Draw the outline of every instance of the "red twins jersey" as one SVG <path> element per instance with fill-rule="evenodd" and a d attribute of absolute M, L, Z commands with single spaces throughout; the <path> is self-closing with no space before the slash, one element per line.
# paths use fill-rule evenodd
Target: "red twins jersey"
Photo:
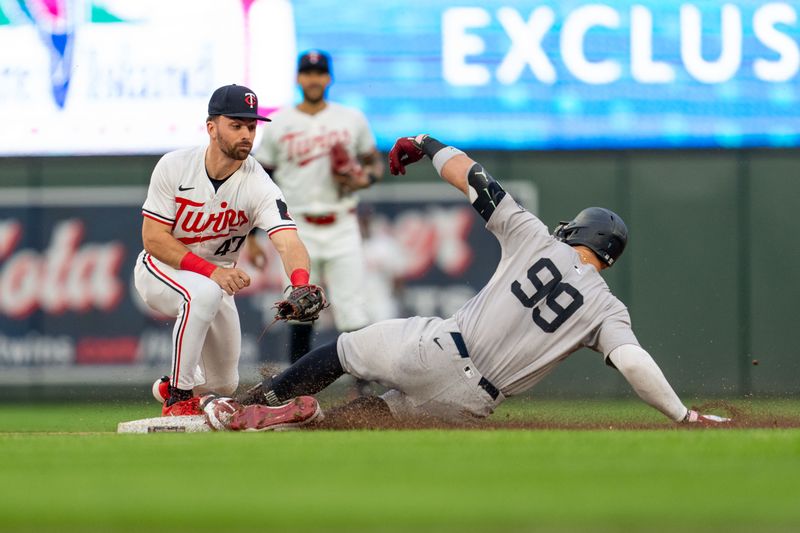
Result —
<path fill-rule="evenodd" d="M 351 156 L 363 155 L 375 149 L 376 142 L 365 117 L 359 110 L 329 102 L 323 110 L 314 115 L 301 112 L 294 106 L 284 108 L 270 116 L 272 122 L 264 130 L 262 140 L 253 155 L 266 167 L 275 169 L 273 175 L 285 195 L 295 214 L 316 214 L 346 211 L 355 206 L 357 199 L 352 195 L 341 196 L 332 176 L 330 154 L 331 145 L 339 142 L 344 144 Z"/>
<path fill-rule="evenodd" d="M 260 227 L 270 236 L 279 231 L 296 228 L 280 190 L 254 158 L 249 156 L 238 170 L 215 191 L 205 169 L 205 146 L 171 152 L 163 156 L 157 164 L 152 174 L 147 197 L 142 209 L 142 215 L 172 227 L 172 235 L 197 255 L 219 266 L 231 268 L 235 264 L 246 237 L 253 227 Z"/>

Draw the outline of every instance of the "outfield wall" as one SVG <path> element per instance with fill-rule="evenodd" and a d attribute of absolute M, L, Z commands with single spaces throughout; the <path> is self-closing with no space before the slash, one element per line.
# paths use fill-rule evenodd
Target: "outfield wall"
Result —
<path fill-rule="evenodd" d="M 800 198 L 800 150 L 757 151 L 486 152 L 473 154 L 551 227 L 588 205 L 604 205 L 621 213 L 631 230 L 630 246 L 623 260 L 605 276 L 615 291 L 629 306 L 640 342 L 653 354 L 676 389 L 689 395 L 800 394 L 800 358 L 790 331 L 799 318 L 794 303 L 800 293 L 800 282 L 793 275 L 800 260 L 797 237 L 790 223 Z M 14 385 L 33 390 L 56 386 L 72 395 L 84 385 L 138 388 L 168 368 L 170 326 L 167 320 L 147 314 L 130 290 L 130 273 L 139 247 L 139 209 L 155 157 L 95 157 L 87 158 L 0 158 L 0 382 L 7 391 Z M 448 314 L 490 277 L 499 250 L 455 191 L 435 184 L 429 165 L 414 166 L 406 179 L 388 178 L 380 190 L 369 191 L 365 198 L 375 207 L 381 227 L 398 241 L 405 256 L 401 308 L 404 314 Z M 267 272 L 256 276 L 251 292 L 238 299 L 244 333 L 243 373 L 246 380 L 262 360 L 283 362 L 286 330 L 276 325 L 259 344 L 256 340 L 283 283 L 275 260 Z M 623 380 L 589 351 L 576 354 L 533 391 L 540 394 L 591 395 L 617 394 L 628 390 Z M 334 336 L 330 320 L 322 320 L 318 342 Z"/>

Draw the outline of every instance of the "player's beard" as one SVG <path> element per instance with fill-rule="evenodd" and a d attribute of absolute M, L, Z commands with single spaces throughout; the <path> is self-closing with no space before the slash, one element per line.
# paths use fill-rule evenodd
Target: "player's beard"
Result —
<path fill-rule="evenodd" d="M 321 85 L 314 85 L 307 88 L 307 90 L 303 90 L 303 96 L 305 101 L 312 104 L 317 104 L 324 100 L 326 91 L 325 87 Z"/>
<path fill-rule="evenodd" d="M 234 144 L 228 143 L 223 140 L 221 136 L 217 135 L 217 143 L 221 151 L 228 157 L 232 159 L 241 161 L 246 160 L 252 149 L 252 145 L 240 143 Z"/>

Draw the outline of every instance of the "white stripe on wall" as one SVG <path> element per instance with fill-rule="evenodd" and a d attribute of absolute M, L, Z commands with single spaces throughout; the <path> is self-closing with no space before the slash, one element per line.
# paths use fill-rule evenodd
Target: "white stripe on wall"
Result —
<path fill-rule="evenodd" d="M 45 207 L 66 206 L 142 206 L 147 194 L 147 188 L 143 186 L 126 186 L 124 187 L 58 187 L 24 188 L 18 187 L 0 188 L 0 206 L 8 207 L 12 206 L 16 207 L 35 206 Z"/>
<path fill-rule="evenodd" d="M 52 187 L 32 188 L 18 187 L 0 188 L 0 207 L 16 207 L 35 206 L 46 207 L 69 206 L 134 206 L 141 207 L 147 195 L 147 187 L 142 186 L 103 187 Z M 386 182 L 397 178 L 387 177 L 384 181 L 373 187 L 359 192 L 359 197 L 366 202 L 374 203 L 398 201 L 405 202 L 413 201 L 424 202 L 461 199 L 463 195 L 451 186 L 444 183 L 416 183 L 412 182 L 396 183 Z M 538 192 L 534 183 L 519 181 L 500 182 L 520 203 L 533 213 L 538 213 Z"/>

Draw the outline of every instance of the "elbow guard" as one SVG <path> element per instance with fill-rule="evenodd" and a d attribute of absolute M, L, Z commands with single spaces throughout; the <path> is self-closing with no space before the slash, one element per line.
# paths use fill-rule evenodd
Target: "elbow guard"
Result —
<path fill-rule="evenodd" d="M 468 173 L 468 187 L 469 199 L 473 206 L 483 219 L 488 222 L 498 203 L 502 200 L 506 193 L 499 183 L 479 164 L 475 163 L 470 169 Z"/>

